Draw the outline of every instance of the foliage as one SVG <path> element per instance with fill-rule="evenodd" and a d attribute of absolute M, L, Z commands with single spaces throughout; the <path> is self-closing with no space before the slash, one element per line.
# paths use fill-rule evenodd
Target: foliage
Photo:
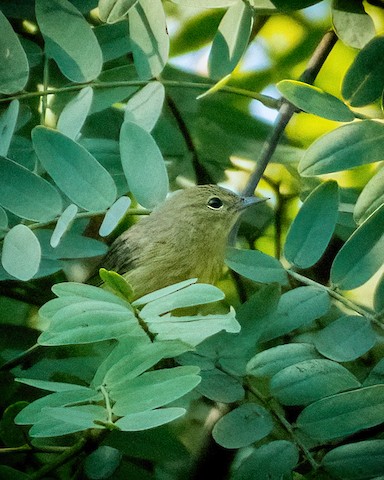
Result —
<path fill-rule="evenodd" d="M 216 470 L 216 479 L 371 479 L 383 474 L 384 363 L 383 356 L 384 287 L 383 122 L 383 5 L 378 1 L 238 0 L 71 0 L 0 1 L 0 224 L 1 246 L 0 288 L 2 372 L 1 478 L 176 479 L 209 477 L 205 465 Z M 227 268 L 219 288 L 189 280 L 131 301 L 131 287 L 117 273 L 100 270 L 104 288 L 80 283 L 84 260 L 101 257 L 114 237 L 163 200 L 169 191 L 189 183 L 225 182 L 247 194 L 257 188 L 272 201 L 246 213 L 235 244 L 227 250 Z M 206 73 L 198 71 L 199 60 L 209 46 Z M 279 111 L 273 126 L 261 113 Z M 254 60 L 263 52 L 263 66 Z"/>

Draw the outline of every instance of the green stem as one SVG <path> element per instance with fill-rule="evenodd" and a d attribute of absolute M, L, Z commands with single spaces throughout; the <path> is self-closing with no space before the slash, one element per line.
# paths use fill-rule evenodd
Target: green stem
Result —
<path fill-rule="evenodd" d="M 100 390 L 104 398 L 105 404 L 106 409 L 108 414 L 108 422 L 112 424 L 113 424 L 113 416 L 111 404 L 109 396 L 107 391 L 103 385 L 101 385 L 100 388 Z"/>
<path fill-rule="evenodd" d="M 271 400 L 266 399 L 255 387 L 247 382 L 246 386 L 247 390 L 253 394 L 275 417 L 278 421 L 288 433 L 294 442 L 303 453 L 306 458 L 311 465 L 313 469 L 317 470 L 319 466 L 309 450 L 303 442 L 298 438 L 293 429 L 291 425 L 286 419 L 283 415 L 281 415 L 277 408 L 274 407 Z"/>

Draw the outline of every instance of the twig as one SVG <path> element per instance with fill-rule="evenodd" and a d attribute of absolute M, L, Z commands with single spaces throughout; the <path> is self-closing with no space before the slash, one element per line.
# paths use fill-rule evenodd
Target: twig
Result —
<path fill-rule="evenodd" d="M 288 123 L 296 111 L 296 107 L 286 100 L 283 100 L 277 119 L 276 124 L 269 137 L 264 144 L 261 154 L 256 167 L 249 179 L 246 186 L 243 191 L 244 196 L 248 196 L 253 194 L 262 176 L 274 153 Z M 333 31 L 329 31 L 324 36 L 312 56 L 306 69 L 300 77 L 300 81 L 311 84 L 315 79 L 325 61 L 336 42 L 337 36 Z"/>

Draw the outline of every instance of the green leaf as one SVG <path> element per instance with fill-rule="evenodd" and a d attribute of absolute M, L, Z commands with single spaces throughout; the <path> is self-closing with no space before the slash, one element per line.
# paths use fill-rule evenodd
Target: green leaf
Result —
<path fill-rule="evenodd" d="M 358 2 L 352 2 L 349 0 L 333 0 L 332 5 L 332 23 L 337 34 L 344 44 L 354 48 L 361 49 L 375 36 L 375 27 L 372 19 L 365 11 L 362 3 Z"/>
<path fill-rule="evenodd" d="M 35 150 L 43 166 L 61 190 L 76 204 L 86 210 L 93 211 L 106 210 L 116 199 L 116 187 L 110 175 L 86 149 L 61 133 L 38 125 L 32 131 L 32 139 Z"/>
<path fill-rule="evenodd" d="M 80 298 L 115 303 L 118 305 L 126 306 L 130 305 L 128 303 L 115 295 L 103 289 L 94 286 L 81 283 L 71 282 L 65 282 L 63 283 L 57 283 L 52 286 L 52 290 L 57 296 L 62 297 L 73 297 L 75 296 Z M 45 306 L 41 307 L 44 308 Z"/>
<path fill-rule="evenodd" d="M 136 300 L 131 304 L 134 306 L 140 306 L 152 302 L 172 293 L 187 287 L 197 282 L 196 278 L 192 279 L 189 279 L 163 288 L 150 293 Z"/>
<path fill-rule="evenodd" d="M 384 385 L 376 385 L 355 390 L 349 392 L 345 392 L 322 399 L 308 406 L 302 411 L 297 420 L 297 426 L 305 433 L 314 439 L 321 441 L 327 441 L 353 434 L 359 431 L 379 425 L 384 422 Z"/>
<path fill-rule="evenodd" d="M 213 8 L 228 7 L 236 3 L 238 1 L 236 0 L 172 0 L 174 4 L 175 3 L 184 6 L 196 7 L 209 8 Z"/>
<path fill-rule="evenodd" d="M 155 82 L 150 82 L 136 93 L 128 100 L 125 111 L 124 120 L 134 122 L 145 130 L 149 132 L 153 129 L 161 114 L 165 96 L 165 91 L 164 87 L 160 82 L 154 81 Z"/>
<path fill-rule="evenodd" d="M 170 407 L 168 408 L 163 408 L 155 410 L 131 414 L 121 418 L 115 422 L 115 425 L 123 431 L 138 431 L 153 428 L 168 423 L 178 418 L 186 413 L 185 408 L 175 407 Z"/>
<path fill-rule="evenodd" d="M 126 21 L 122 21 L 112 25 L 99 25 L 93 29 L 99 44 L 101 48 L 104 62 L 116 59 L 130 52 L 131 51 L 131 47 L 129 39 L 129 34 Z"/>
<path fill-rule="evenodd" d="M 382 53 L 384 46 L 384 36 L 377 36 L 370 41 L 357 55 L 353 63 L 345 75 L 342 86 L 342 96 L 349 102 L 351 106 L 358 107 L 367 105 L 375 101 L 381 96 L 383 89 L 384 61 Z"/>
<path fill-rule="evenodd" d="M 36 0 L 36 16 L 38 24 L 45 40 L 47 53 L 55 60 L 63 74 L 70 80 L 74 82 L 88 82 L 96 78 L 101 72 L 103 60 L 101 50 L 96 38 L 90 26 L 82 15 L 72 3 L 67 0 L 53 0 L 47 3 L 45 0 Z"/>
<path fill-rule="evenodd" d="M 69 383 L 57 382 L 41 380 L 36 379 L 24 378 L 15 378 L 15 381 L 21 383 L 38 388 L 43 390 L 47 390 L 53 392 L 62 392 L 80 390 L 84 390 L 84 386 Z"/>
<path fill-rule="evenodd" d="M 239 448 L 247 446 L 267 436 L 273 430 L 273 422 L 269 412 L 259 405 L 252 403 L 246 403 L 236 408 L 218 420 L 212 431 L 212 435 L 216 442 L 225 448 Z"/>
<path fill-rule="evenodd" d="M 62 238 L 71 227 L 76 216 L 78 212 L 78 208 L 75 204 L 70 204 L 63 212 L 57 221 L 56 225 L 52 234 L 50 241 L 50 246 L 55 249 L 59 244 Z"/>
<path fill-rule="evenodd" d="M 299 81 L 287 80 L 283 80 L 276 85 L 281 94 L 294 105 L 303 111 L 331 120 L 343 122 L 349 122 L 355 119 L 353 112 L 338 98 L 318 88 Z"/>
<path fill-rule="evenodd" d="M 382 205 L 354 232 L 335 257 L 331 269 L 331 281 L 341 289 L 346 290 L 350 290 L 359 287 L 371 278 L 384 263 L 384 205 Z"/>
<path fill-rule="evenodd" d="M 299 287 L 282 295 L 278 307 L 276 311 L 269 315 L 264 324 L 264 329 L 259 340 L 266 341 L 284 335 L 298 328 L 311 323 L 326 314 L 330 307 L 330 301 L 328 295 L 325 291 L 315 287 L 308 286 L 304 287 Z"/>
<path fill-rule="evenodd" d="M 156 321 L 156 317 L 162 315 L 178 308 L 191 307 L 198 305 L 202 305 L 219 301 L 225 297 L 224 293 L 218 288 L 209 284 L 200 284 L 194 283 L 158 299 L 146 304 L 140 312 L 140 316 L 145 320 Z"/>
<path fill-rule="evenodd" d="M 36 423 L 32 427 L 29 432 L 30 436 L 39 438 L 60 436 L 78 432 L 94 428 L 103 428 L 95 423 L 95 420 L 99 422 L 108 422 L 107 413 L 104 407 L 96 405 L 84 405 L 73 407 L 47 407 L 42 410 L 42 418 Z"/>
<path fill-rule="evenodd" d="M 131 203 L 130 197 L 122 196 L 108 209 L 99 230 L 99 235 L 103 237 L 107 236 L 117 227 L 119 223 L 124 217 Z"/>
<path fill-rule="evenodd" d="M 90 237 L 86 237 L 70 232 L 63 237 L 61 239 L 57 247 L 51 247 L 51 238 L 52 230 L 42 230 L 36 230 L 36 236 L 40 242 L 43 256 L 48 259 L 68 259 L 92 257 L 103 255 L 107 252 L 108 247 L 103 243 Z"/>
<path fill-rule="evenodd" d="M 1 233 L 1 231 L 6 231 L 8 228 L 8 218 L 7 214 L 4 209 L 0 207 L 0 236 L 2 236 Z"/>
<path fill-rule="evenodd" d="M 379 477 L 382 478 L 381 476 L 384 470 L 384 440 L 381 439 L 367 440 L 339 446 L 326 453 L 321 462 L 321 466 L 334 477 L 346 480 L 360 480 Z"/>
<path fill-rule="evenodd" d="M 27 83 L 29 72 L 29 67 L 27 57 L 14 30 L 4 14 L 0 10 L 0 29 L 1 33 L 0 40 L 0 93 L 7 94 L 15 93 L 23 89 Z"/>
<path fill-rule="evenodd" d="M 223 330 L 229 333 L 238 333 L 240 330 L 240 326 L 236 319 L 235 312 L 232 307 L 229 312 L 225 314 L 195 315 L 191 316 L 170 316 L 166 315 L 162 317 L 152 318 L 147 318 L 147 323 L 151 332 L 157 334 L 157 339 L 163 341 L 176 340 L 180 340 L 190 345 L 195 346 L 211 336 Z"/>
<path fill-rule="evenodd" d="M 141 329 L 136 318 L 127 304 L 123 305 L 106 301 L 86 300 L 80 297 L 65 297 L 64 299 L 60 298 L 48 302 L 48 306 L 41 310 L 41 315 L 47 316 L 47 311 L 51 318 L 51 322 L 48 328 L 38 337 L 38 343 L 42 345 L 61 345 L 91 343 L 111 339 L 116 339 L 124 335 L 140 335 Z M 58 306 L 56 311 L 49 313 L 49 308 L 52 310 L 56 305 Z"/>
<path fill-rule="evenodd" d="M 323 329 L 316 333 L 314 339 L 315 346 L 320 353 L 326 357 L 339 362 L 348 362 L 356 359 L 368 352 L 376 344 L 376 336 L 374 331 L 371 326 L 370 322 L 365 318 L 360 316 L 350 316 L 346 315 L 336 320 Z"/>
<path fill-rule="evenodd" d="M 129 28 L 131 45 L 135 67 L 140 78 L 147 79 L 158 76 L 164 68 L 168 59 L 169 47 L 169 37 L 167 32 L 165 14 L 161 0 L 141 0 L 129 11 Z"/>
<path fill-rule="evenodd" d="M 316 350 L 312 345 L 303 343 L 291 343 L 293 344 L 280 345 L 260 352 L 253 357 L 247 364 L 247 374 L 259 377 L 270 377 L 274 375 L 285 368 L 303 361 L 308 360 L 315 359 L 320 357 Z"/>
<path fill-rule="evenodd" d="M 112 409 L 113 413 L 118 416 L 124 416 L 140 412 L 148 412 L 153 409 L 163 406 L 181 397 L 193 389 L 200 383 L 201 379 L 198 375 L 200 368 L 192 366 L 177 367 L 146 372 L 136 378 L 120 383 L 117 388 L 111 388 L 110 394 L 115 402 Z"/>
<path fill-rule="evenodd" d="M 5 465 L 0 465 L 0 475 L 3 480 L 30 480 L 30 476 L 27 474 Z"/>
<path fill-rule="evenodd" d="M 143 206 L 151 209 L 164 200 L 168 192 L 169 185 L 167 172 L 161 152 L 155 141 L 148 132 L 138 125 L 132 122 L 124 122 L 121 128 L 120 135 L 120 145 L 121 159 L 125 175 L 130 189 L 138 202 Z"/>
<path fill-rule="evenodd" d="M 299 173 L 303 176 L 309 176 L 320 175 L 350 169 L 362 165 L 375 162 L 382 160 L 382 147 L 384 139 L 384 126 L 382 123 L 370 120 L 364 120 L 345 125 L 334 130 L 329 133 L 324 135 L 317 140 L 308 148 L 299 164 Z"/>
<path fill-rule="evenodd" d="M 381 168 L 370 180 L 363 189 L 356 202 L 353 215 L 354 215 L 354 220 L 359 224 L 363 222 L 379 207 L 384 203 L 384 168 Z"/>
<path fill-rule="evenodd" d="M 4 239 L 1 261 L 4 268 L 9 274 L 21 280 L 26 281 L 31 279 L 37 272 L 39 267 L 41 256 L 41 250 L 39 242 L 34 233 L 27 227 L 25 225 L 19 224 L 12 228 L 7 234 Z"/>
<path fill-rule="evenodd" d="M 257 282 L 268 283 L 276 282 L 285 285 L 287 282 L 287 275 L 280 262 L 276 259 L 257 250 L 247 250 L 232 248 L 228 248 L 226 254 L 225 262 L 231 269 L 245 277 Z"/>
<path fill-rule="evenodd" d="M 0 205 L 13 213 L 19 217 L 40 222 L 46 222 L 54 219 L 61 212 L 62 206 L 62 200 L 60 194 L 50 183 L 19 164 L 9 159 L 0 156 L 0 168 L 1 172 L 0 181 Z"/>
<path fill-rule="evenodd" d="M 100 0 L 98 5 L 99 9 L 99 13 L 100 19 L 104 22 L 112 24 L 121 20 L 125 18 L 128 12 L 139 0 Z"/>
<path fill-rule="evenodd" d="M 112 476 L 121 463 L 123 453 L 117 449 L 104 445 L 99 446 L 99 447 L 86 457 L 84 464 L 84 471 L 86 478 L 94 480 L 101 479 L 112 478 Z"/>
<path fill-rule="evenodd" d="M 19 100 L 13 100 L 9 105 L 7 109 L 1 114 L 0 119 L 0 156 L 6 156 L 8 152 L 12 137 L 14 133 L 19 111 Z"/>
<path fill-rule="evenodd" d="M 270 385 L 271 394 L 279 400 L 283 405 L 304 405 L 324 397 L 361 386 L 357 379 L 348 370 L 337 363 L 323 359 L 310 359 L 287 367 L 277 373 L 272 377 Z"/>
<path fill-rule="evenodd" d="M 61 407 L 79 404 L 89 401 L 99 401 L 103 398 L 101 394 L 92 389 L 75 385 L 73 390 L 69 390 L 57 392 L 45 396 L 36 400 L 28 405 L 16 416 L 15 421 L 16 425 L 22 425 L 35 424 L 44 416 L 42 410 L 47 407 Z"/>
<path fill-rule="evenodd" d="M 332 236 L 337 221 L 338 215 L 339 194 L 337 182 L 330 181 L 319 185 L 306 199 L 299 212 L 290 227 L 287 236 L 284 249 L 284 253 L 287 260 L 299 268 L 308 268 L 315 264 L 322 256 Z"/>
<path fill-rule="evenodd" d="M 276 479 L 290 478 L 292 469 L 297 465 L 299 458 L 299 452 L 294 444 L 285 440 L 277 440 L 263 445 L 255 450 L 244 459 L 233 475 L 233 480 L 251 480 L 255 478 L 255 472 L 257 472 L 257 477 L 261 479 Z"/>
<path fill-rule="evenodd" d="M 251 8 L 248 3 L 239 0 L 228 9 L 221 21 L 213 41 L 208 61 L 208 68 L 210 77 L 216 79 L 224 77 L 232 72 L 242 57 L 248 45 L 253 22 L 253 13 Z"/>
<path fill-rule="evenodd" d="M 125 278 L 117 273 L 113 271 L 109 271 L 103 268 L 102 267 L 99 271 L 100 278 L 108 288 L 115 294 L 120 296 L 126 300 L 133 297 L 133 290 L 131 286 Z"/>
<path fill-rule="evenodd" d="M 218 369 L 214 368 L 209 370 L 205 370 L 200 373 L 201 379 L 201 383 L 197 386 L 197 391 L 204 396 L 209 399 L 216 402 L 229 403 L 237 402 L 243 399 L 245 394 L 244 389 L 240 381 L 232 376 L 229 375 Z"/>
<path fill-rule="evenodd" d="M 67 103 L 59 117 L 57 124 L 57 130 L 73 140 L 77 138 L 90 110 L 93 98 L 93 91 L 91 87 L 85 87 L 68 103 Z"/>

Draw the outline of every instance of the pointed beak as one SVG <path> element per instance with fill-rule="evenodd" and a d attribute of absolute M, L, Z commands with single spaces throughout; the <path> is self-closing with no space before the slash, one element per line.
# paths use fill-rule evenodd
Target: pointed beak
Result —
<path fill-rule="evenodd" d="M 268 198 L 261 197 L 263 198 L 252 196 L 248 196 L 250 197 L 241 197 L 241 202 L 239 210 L 243 210 L 251 206 L 259 203 L 263 203 L 268 200 L 270 199 Z"/>

